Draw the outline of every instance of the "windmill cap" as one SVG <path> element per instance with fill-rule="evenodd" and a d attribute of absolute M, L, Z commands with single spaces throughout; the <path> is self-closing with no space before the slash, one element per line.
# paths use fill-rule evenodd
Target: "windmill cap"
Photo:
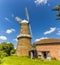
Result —
<path fill-rule="evenodd" d="M 22 20 L 21 23 L 30 23 L 26 20 Z"/>

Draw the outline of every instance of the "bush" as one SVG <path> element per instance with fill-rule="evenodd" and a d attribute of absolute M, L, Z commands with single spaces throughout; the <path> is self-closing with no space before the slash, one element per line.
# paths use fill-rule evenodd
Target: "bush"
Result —
<path fill-rule="evenodd" d="M 7 56 L 9 56 L 14 53 L 15 53 L 14 46 L 12 43 L 2 42 L 0 45 L 0 65 L 3 61 L 3 58 Z"/>
<path fill-rule="evenodd" d="M 2 63 L 2 59 L 0 57 L 0 65 Z"/>
<path fill-rule="evenodd" d="M 14 54 L 16 50 L 14 49 L 10 51 L 10 55 Z"/>
<path fill-rule="evenodd" d="M 35 48 L 36 46 L 35 42 L 34 44 L 33 42 L 32 47 Z"/>
<path fill-rule="evenodd" d="M 7 56 L 7 55 L 4 51 L 0 51 L 0 65 L 3 61 L 2 62 L 3 58 Z"/>
<path fill-rule="evenodd" d="M 14 45 L 11 43 L 2 42 L 0 45 L 0 51 L 4 51 L 9 57 L 10 55 L 11 50 L 14 50 Z"/>
<path fill-rule="evenodd" d="M 53 60 L 58 60 L 55 58 L 55 57 L 51 59 Z"/>
<path fill-rule="evenodd" d="M 3 52 L 5 51 L 0 51 L 0 58 L 4 58 L 4 57 L 8 56 L 7 53 Z"/>

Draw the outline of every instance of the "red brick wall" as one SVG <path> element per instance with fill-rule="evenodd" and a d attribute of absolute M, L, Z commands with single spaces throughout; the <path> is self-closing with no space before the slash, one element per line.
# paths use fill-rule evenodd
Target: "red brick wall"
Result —
<path fill-rule="evenodd" d="M 53 45 L 37 45 L 36 48 L 37 51 L 50 51 L 50 53 L 51 57 L 55 58 L 59 60 L 60 60 L 60 44 L 57 45 L 57 44 Z"/>

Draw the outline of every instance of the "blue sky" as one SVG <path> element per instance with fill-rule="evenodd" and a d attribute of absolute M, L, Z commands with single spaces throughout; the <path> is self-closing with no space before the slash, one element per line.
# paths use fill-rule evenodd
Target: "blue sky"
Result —
<path fill-rule="evenodd" d="M 34 42 L 40 39 L 47 38 L 59 38 L 60 40 L 60 21 L 57 21 L 56 19 L 57 17 L 56 16 L 57 12 L 52 11 L 52 10 L 56 5 L 60 3 L 60 0 L 0 0 L 0 42 L 12 42 L 15 46 L 16 48 L 17 40 L 16 40 L 18 33 L 19 35 L 20 30 L 20 26 L 18 22 L 15 21 L 15 17 L 17 17 L 17 16 L 21 18 L 22 19 L 26 19 L 25 11 L 25 7 L 29 8 L 28 9 L 30 19 L 30 23 L 32 31 L 32 37 L 33 35 L 32 42 Z"/>

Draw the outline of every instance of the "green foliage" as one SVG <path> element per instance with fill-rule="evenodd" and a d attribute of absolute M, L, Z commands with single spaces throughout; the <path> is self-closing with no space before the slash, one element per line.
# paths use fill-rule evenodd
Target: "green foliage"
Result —
<path fill-rule="evenodd" d="M 0 51 L 0 58 L 2 59 L 8 55 L 3 51 Z"/>
<path fill-rule="evenodd" d="M 59 4 L 55 6 L 53 10 L 55 11 L 59 11 L 60 9 L 60 4 Z"/>
<path fill-rule="evenodd" d="M 14 54 L 16 50 L 14 49 L 10 51 L 10 55 Z"/>
<path fill-rule="evenodd" d="M 53 11 L 57 11 L 58 12 L 57 17 L 58 17 L 57 20 L 60 20 L 60 4 L 58 4 L 53 10 Z"/>
<path fill-rule="evenodd" d="M 0 65 L 2 62 L 3 58 L 7 56 L 7 55 L 4 51 L 0 51 Z"/>
<path fill-rule="evenodd" d="M 0 45 L 0 65 L 3 61 L 3 58 L 7 56 L 8 56 L 12 55 L 9 53 L 13 53 L 15 52 L 11 50 L 14 50 L 14 47 L 12 43 L 10 43 L 2 42 Z"/>
<path fill-rule="evenodd" d="M 9 57 L 10 55 L 11 50 L 15 49 L 14 48 L 14 45 L 11 43 L 2 42 L 0 45 L 0 51 L 1 51 L 5 52 Z"/>
<path fill-rule="evenodd" d="M 32 46 L 34 49 L 36 47 L 36 43 L 33 43 Z"/>
<path fill-rule="evenodd" d="M 51 59 L 53 60 L 58 60 L 55 58 L 55 57 Z"/>

